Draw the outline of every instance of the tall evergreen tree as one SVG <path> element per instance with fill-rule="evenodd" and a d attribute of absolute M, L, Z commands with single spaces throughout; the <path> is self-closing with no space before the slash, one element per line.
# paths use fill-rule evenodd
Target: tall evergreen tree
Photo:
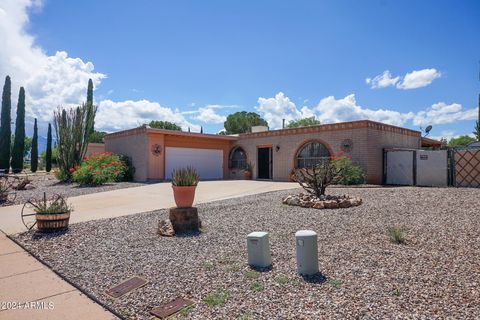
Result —
<path fill-rule="evenodd" d="M 23 159 L 25 151 L 25 91 L 23 87 L 21 87 L 19 92 L 17 108 L 16 114 L 15 131 L 14 141 L 11 158 L 11 168 L 14 173 L 20 173 L 23 169 Z"/>
<path fill-rule="evenodd" d="M 203 126 L 201 126 L 201 130 L 200 133 L 203 134 Z"/>
<path fill-rule="evenodd" d="M 38 163 L 38 135 L 37 120 L 35 117 L 34 124 L 34 131 L 32 140 L 31 159 L 31 169 L 32 173 L 37 171 Z"/>
<path fill-rule="evenodd" d="M 477 141 L 480 141 L 480 95 L 479 93 L 478 102 L 478 120 L 476 122 L 473 133 Z"/>
<path fill-rule="evenodd" d="M 10 161 L 11 135 L 11 80 L 9 76 L 6 76 L 2 96 L 2 103 L 0 125 L 0 170 L 4 171 L 5 173 L 9 173 Z"/>
<path fill-rule="evenodd" d="M 45 167 L 47 172 L 50 172 L 51 170 L 52 158 L 52 136 L 51 125 L 49 122 L 48 126 L 47 137 L 46 156 L 45 162 L 46 166 Z"/>
<path fill-rule="evenodd" d="M 89 118 L 93 115 L 93 118 L 91 126 L 88 130 L 88 135 L 90 135 L 94 133 L 94 116 L 95 118 L 93 103 L 93 83 L 92 79 L 89 79 L 88 83 L 87 92 L 87 103 L 86 101 L 87 107 L 87 118 Z"/>

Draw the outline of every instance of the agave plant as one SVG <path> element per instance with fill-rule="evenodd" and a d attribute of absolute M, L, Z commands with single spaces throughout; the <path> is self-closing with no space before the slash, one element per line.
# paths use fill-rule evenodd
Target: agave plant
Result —
<path fill-rule="evenodd" d="M 189 167 L 174 170 L 172 174 L 172 185 L 177 186 L 195 186 L 198 184 L 199 180 L 199 176 L 197 172 L 194 168 L 189 166 Z"/>

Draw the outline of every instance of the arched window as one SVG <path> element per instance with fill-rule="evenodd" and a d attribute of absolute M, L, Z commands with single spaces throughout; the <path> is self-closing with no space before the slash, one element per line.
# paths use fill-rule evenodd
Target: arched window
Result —
<path fill-rule="evenodd" d="M 247 163 L 247 159 L 245 151 L 240 147 L 237 147 L 231 151 L 230 156 L 229 167 L 232 169 L 243 169 L 245 168 Z"/>
<path fill-rule="evenodd" d="M 296 158 L 296 164 L 297 168 L 307 168 L 312 167 L 330 158 L 330 153 L 327 147 L 323 144 L 317 141 L 313 141 L 305 144 L 299 151 Z"/>

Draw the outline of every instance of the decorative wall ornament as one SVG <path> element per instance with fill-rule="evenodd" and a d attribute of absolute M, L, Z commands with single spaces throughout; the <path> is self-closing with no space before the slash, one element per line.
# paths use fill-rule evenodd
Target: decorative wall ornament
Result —
<path fill-rule="evenodd" d="M 153 144 L 151 148 L 151 151 L 153 155 L 158 157 L 159 156 L 160 156 L 162 152 L 162 148 L 161 145 L 157 144 Z"/>
<path fill-rule="evenodd" d="M 341 150 L 344 152 L 348 153 L 352 151 L 353 147 L 353 141 L 350 139 L 344 139 L 341 143 Z"/>

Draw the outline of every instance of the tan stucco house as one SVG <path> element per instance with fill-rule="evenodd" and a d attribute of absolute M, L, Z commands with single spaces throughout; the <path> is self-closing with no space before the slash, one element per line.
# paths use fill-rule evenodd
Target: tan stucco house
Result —
<path fill-rule="evenodd" d="M 240 179 L 244 178 L 242 169 L 248 161 L 253 165 L 253 179 L 269 179 L 279 181 L 288 181 L 292 169 L 308 166 L 341 150 L 351 156 L 352 160 L 364 168 L 368 183 L 381 184 L 383 173 L 383 148 L 422 148 L 421 132 L 367 120 L 362 120 L 289 129 L 271 130 L 257 128 L 255 132 L 231 136 L 181 132 L 143 127 L 112 133 L 105 136 L 105 150 L 131 157 L 136 170 L 135 180 L 140 181 L 154 180 L 158 181 L 171 179 L 171 171 L 178 167 L 194 166 L 200 174 L 201 179 Z M 428 139 L 430 144 L 437 141 Z"/>

